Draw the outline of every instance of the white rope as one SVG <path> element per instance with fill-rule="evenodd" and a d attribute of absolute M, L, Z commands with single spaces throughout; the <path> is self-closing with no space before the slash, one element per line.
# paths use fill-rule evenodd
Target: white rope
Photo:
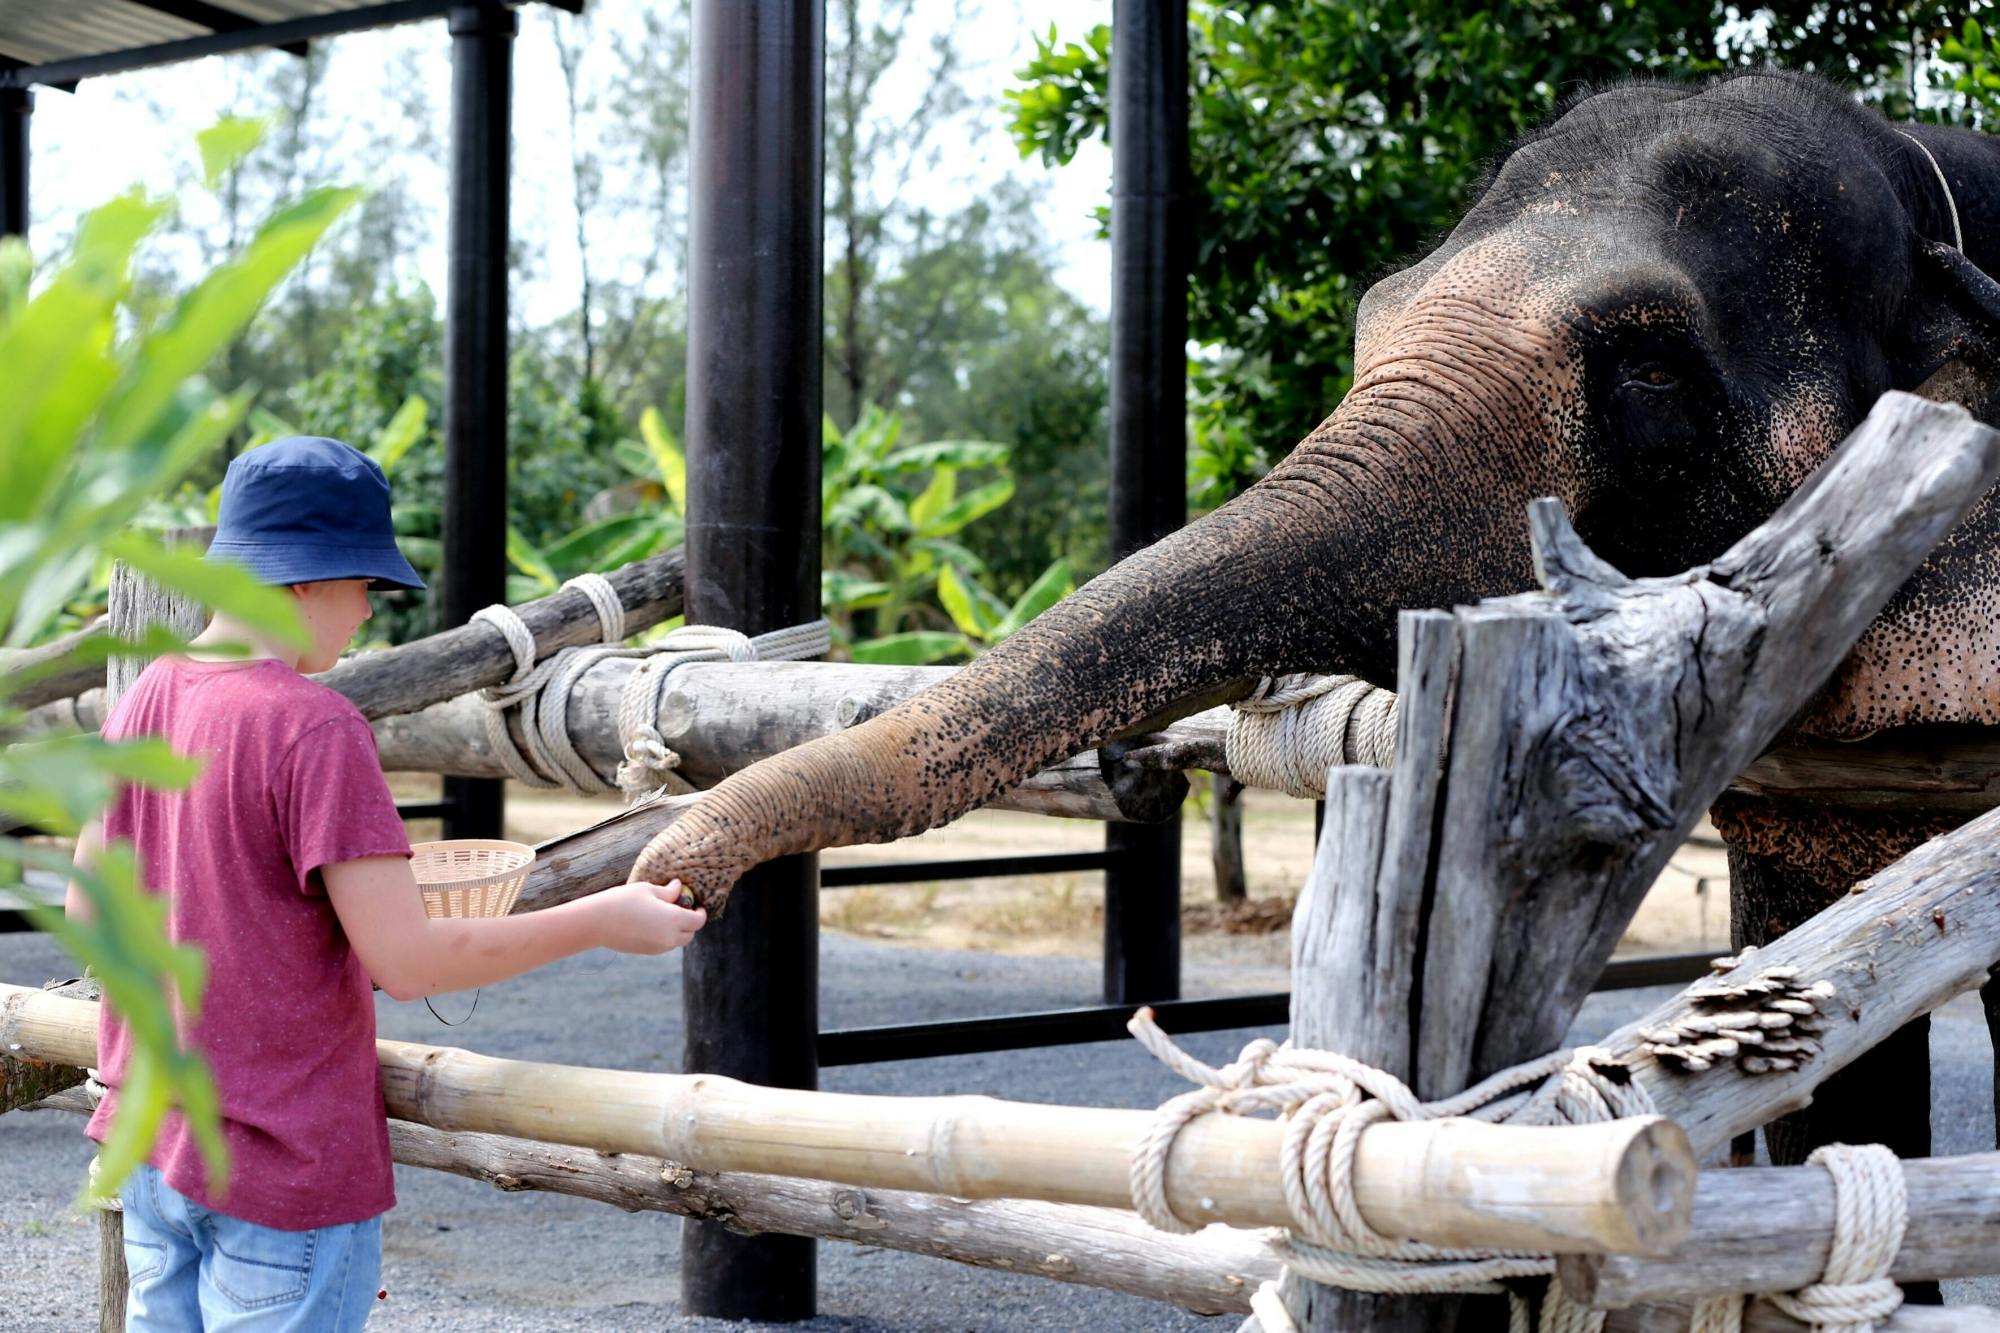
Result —
<path fill-rule="evenodd" d="M 1769 1302 L 1788 1315 L 1826 1333 L 1868 1333 L 1891 1317 L 1903 1302 L 1903 1292 L 1887 1277 L 1904 1238 L 1908 1217 L 1906 1182 L 1902 1162 L 1885 1146 L 1830 1144 L 1818 1149 L 1806 1160 L 1827 1170 L 1834 1185 L 1835 1215 L 1830 1252 L 1821 1280 L 1796 1292 L 1769 1296 Z M 1690 1333 L 1742 1333 L 1745 1298 L 1736 1294 L 1702 1300 L 1696 1307 Z"/>
<path fill-rule="evenodd" d="M 681 666 L 702 661 L 777 661 L 806 660 L 824 655 L 831 646 L 829 622 L 822 619 L 752 637 L 733 630 L 706 626 L 685 626 L 670 632 L 627 682 L 621 697 L 618 720 L 623 759 L 616 778 L 630 805 L 662 795 L 690 791 L 693 787 L 678 775 L 680 756 L 668 746 L 658 729 L 659 713 L 670 676 Z"/>
<path fill-rule="evenodd" d="M 585 593 L 599 621 L 601 645 L 564 648 L 537 664 L 535 639 L 516 611 L 499 604 L 477 611 L 472 618 L 500 631 L 515 659 L 515 671 L 505 684 L 480 692 L 487 709 L 485 725 L 489 746 L 511 776 L 529 786 L 546 789 L 561 786 L 590 796 L 615 790 L 576 751 L 567 726 L 568 703 L 575 684 L 588 669 L 609 656 L 643 656 L 651 650 L 616 647 L 627 633 L 624 607 L 615 587 L 602 574 L 582 573 L 561 586 Z M 509 710 L 519 710 L 527 755 L 514 743 L 506 720 Z"/>
<path fill-rule="evenodd" d="M 1324 797 L 1327 770 L 1336 765 L 1359 764 L 1384 767 L 1392 762 L 1397 713 L 1396 694 L 1353 676 L 1292 675 L 1263 679 L 1251 695 L 1235 705 L 1224 748 L 1232 777 L 1246 786 L 1280 790 L 1301 799 Z"/>
<path fill-rule="evenodd" d="M 1528 1277 L 1554 1277 L 1554 1259 L 1546 1254 L 1455 1250 L 1383 1235 L 1368 1224 L 1354 1200 L 1351 1178 L 1355 1151 L 1364 1129 L 1386 1119 L 1413 1121 L 1457 1116 L 1532 1124 L 1586 1123 L 1653 1112 L 1651 1099 L 1606 1050 L 1588 1047 L 1561 1051 L 1498 1073 L 1458 1095 L 1426 1104 L 1393 1075 L 1333 1052 L 1302 1049 L 1264 1039 L 1253 1040 L 1230 1065 L 1212 1068 L 1180 1049 L 1154 1022 L 1151 1009 L 1140 1009 L 1127 1028 L 1161 1062 L 1197 1087 L 1162 1104 L 1131 1160 L 1131 1188 L 1135 1210 L 1156 1229 L 1185 1233 L 1199 1228 L 1173 1212 L 1166 1188 L 1166 1168 L 1177 1134 L 1199 1115 L 1277 1111 L 1287 1122 L 1280 1153 L 1280 1176 L 1292 1223 L 1271 1241 L 1286 1269 L 1313 1281 L 1357 1291 L 1389 1294 L 1458 1293 L 1508 1295 L 1512 1333 L 1529 1333 L 1529 1304 L 1502 1281 Z M 1602 1327 L 1604 1315 L 1573 1306 L 1551 1279 L 1539 1324 L 1544 1333 L 1589 1333 Z M 1250 1323 L 1270 1333 L 1275 1329 L 1257 1312 Z"/>
<path fill-rule="evenodd" d="M 1895 131 L 1916 146 L 1929 163 L 1945 195 L 1954 234 L 1954 246 L 1962 255 L 1964 248 L 1959 216 L 1951 188 L 1939 164 L 1928 148 L 1914 136 L 1899 129 Z"/>
<path fill-rule="evenodd" d="M 681 760 L 664 742 L 657 728 L 659 703 L 668 677 L 679 666 L 698 661 L 799 660 L 823 655 L 830 648 L 830 627 L 823 619 L 753 637 L 719 627 L 683 626 L 670 632 L 654 645 L 636 648 L 617 647 L 627 634 L 625 612 L 615 587 L 601 575 L 587 572 L 561 585 L 585 593 L 598 617 L 602 643 L 563 649 L 537 664 L 535 638 L 516 612 L 500 604 L 484 608 L 472 617 L 500 631 L 516 661 L 511 679 L 483 692 L 488 744 L 509 774 L 526 785 L 597 795 L 623 789 L 631 803 L 668 790 L 692 790 L 674 774 Z M 615 785 L 600 775 L 576 749 L 568 723 L 568 705 L 582 676 L 603 660 L 617 657 L 644 658 L 622 692 L 618 720 L 622 754 Z M 520 711 L 523 746 L 516 746 L 506 718 L 509 710 Z"/>

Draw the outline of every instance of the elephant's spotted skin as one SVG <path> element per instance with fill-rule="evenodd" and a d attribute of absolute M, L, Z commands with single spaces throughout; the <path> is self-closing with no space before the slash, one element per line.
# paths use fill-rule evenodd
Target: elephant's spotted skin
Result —
<path fill-rule="evenodd" d="M 1359 310 L 1354 388 L 1330 417 L 1241 498 L 1110 570 L 946 683 L 865 725 L 734 775 L 648 848 L 637 871 L 655 880 L 677 873 L 717 903 L 744 868 L 778 854 L 904 836 L 949 820 L 1049 762 L 1259 674 L 1342 669 L 1392 684 L 1397 608 L 1463 603 L 1530 585 L 1523 505 L 1538 494 L 1560 496 L 1594 549 L 1630 574 L 1673 573 L 1711 558 L 1769 514 L 1814 470 L 1886 389 L 1917 387 L 1943 364 L 1992 360 L 2000 291 L 1979 269 L 2000 263 L 2000 142 L 1973 133 L 1911 125 L 1948 177 L 1964 227 L 1966 261 L 1939 248 L 1952 237 L 1944 190 L 1914 143 L 1836 88 L 1805 77 L 1759 72 L 1701 85 L 1629 84 L 1583 98 L 1502 157 L 1466 218 L 1434 252 L 1370 289 Z M 1802 725 L 1838 737 L 1919 721 L 2000 721 L 2000 512 L 1987 503 L 1914 578 L 1874 626 Z M 1851 872 L 1928 828 L 1873 825 L 1818 842 L 1806 824 L 1743 817 L 1730 826 L 1817 896 L 1841 892 Z"/>

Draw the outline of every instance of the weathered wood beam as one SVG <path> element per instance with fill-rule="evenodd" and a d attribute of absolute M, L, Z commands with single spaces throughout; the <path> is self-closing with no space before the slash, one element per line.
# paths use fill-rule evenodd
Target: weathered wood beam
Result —
<path fill-rule="evenodd" d="M 1336 1046 L 1404 1078 L 1422 1098 L 1439 1098 L 1557 1045 L 1648 888 L 1726 783 L 1762 751 L 1826 678 L 1895 588 L 2000 475 L 2000 437 L 1960 409 L 1889 393 L 1820 471 L 1768 520 L 1712 564 L 1672 578 L 1628 580 L 1587 550 L 1554 500 L 1529 511 L 1538 576 L 1546 590 L 1443 613 L 1404 615 L 1397 762 L 1388 778 L 1372 770 L 1336 769 L 1329 782 L 1328 818 L 1294 949 L 1295 1041 Z M 1286 1302 L 1305 1330 L 1397 1330 L 1447 1326 L 1452 1315 L 1436 1302 L 1390 1302 L 1293 1281 Z"/>
<path fill-rule="evenodd" d="M 474 622 L 393 648 L 357 655 L 313 678 L 347 696 L 370 720 L 415 710 L 505 681 L 516 667 L 504 637 L 490 625 Z M 678 548 L 624 566 L 606 575 L 625 608 L 627 630 L 634 634 L 682 613 L 685 557 Z M 591 602 L 582 591 L 565 590 L 513 607 L 534 637 L 538 659 L 563 648 L 598 643 L 601 629 Z"/>
<path fill-rule="evenodd" d="M 1814 806 L 1866 810 L 1977 813 L 2000 806 L 2000 728 L 1943 725 L 1892 729 L 1859 742 L 1784 741 L 1753 760 L 1727 786 L 1732 793 Z M 1229 772 L 1226 745 L 1230 713 L 1217 708 L 1179 721 L 1125 753 L 1123 763 L 1132 768 Z"/>
<path fill-rule="evenodd" d="M 443 1130 L 497 1133 L 607 1152 L 653 1155 L 703 1169 L 797 1176 L 967 1198 L 1021 1198 L 1104 1208 L 1130 1204 L 1130 1157 L 1154 1121 L 1151 1111 L 1051 1106 L 977 1097 L 885 1097 L 758 1087 L 718 1076 L 641 1073 L 506 1060 L 456 1049 L 377 1041 L 388 1114 Z M 1683 1238 L 1694 1185 L 1682 1135 L 1664 1120 L 1642 1118 L 1588 1127 L 1533 1128 L 1450 1121 L 1378 1125 L 1362 1137 L 1353 1166 L 1357 1205 L 1378 1230 L 1444 1245 L 1548 1250 L 1669 1249 Z M 1166 1172 L 1169 1203 L 1182 1218 L 1249 1226 L 1277 1225 L 1289 1216 L 1278 1166 L 1284 1126 L 1269 1120 L 1208 1115 L 1183 1129 Z M 0 1047 L 32 1059 L 86 1065 L 95 1062 L 97 1005 L 26 988 L 0 985 Z"/>
<path fill-rule="evenodd" d="M 793 1177 L 697 1171 L 658 1157 L 608 1153 L 499 1135 L 449 1132 L 398 1119 L 389 1122 L 391 1152 L 396 1162 L 485 1182 L 503 1192 L 548 1192 L 600 1202 L 631 1212 L 650 1211 L 716 1221 L 738 1232 L 792 1234 L 910 1252 L 981 1267 L 1118 1291 L 1208 1314 L 1246 1312 L 1251 1291 L 1277 1276 L 1280 1268 L 1270 1248 L 1254 1233 L 1218 1226 L 1187 1236 L 1156 1232 L 1128 1211 L 1034 1202 L 957 1199 L 908 1191 L 867 1189 Z M 89 1114 L 90 1101 L 78 1090 L 48 1099 L 37 1108 Z"/>
<path fill-rule="evenodd" d="M 2000 1312 L 1981 1306 L 1922 1307 L 1905 1305 L 1887 1319 L 1873 1324 L 1876 1333 L 2000 1333 Z M 1604 1333 L 1687 1333 L 1693 1308 L 1692 1301 L 1613 1311 L 1605 1322 Z M 1743 1333 L 1810 1333 L 1813 1327 L 1782 1312 L 1765 1299 L 1752 1300 L 1744 1311 Z"/>
<path fill-rule="evenodd" d="M 1702 1171 L 1697 1185 L 1694 1222 L 1688 1239 L 1668 1257 L 1596 1256 L 1561 1261 L 1561 1275 L 1569 1294 L 1583 1304 L 1604 1309 L 1690 1300 L 1709 1294 L 1790 1292 L 1821 1280 L 1831 1248 L 1835 1202 L 1831 1176 L 1818 1166 Z M 1908 1225 L 1889 1276 L 1899 1282 L 2000 1274 L 2000 1153 L 1907 1161 L 1902 1163 L 1908 1192 Z"/>
<path fill-rule="evenodd" d="M 1774 943 L 1746 954 L 1731 968 L 1694 985 L 1600 1042 L 1650 1094 L 1657 1109 L 1686 1127 L 1699 1153 L 1716 1151 L 1736 1134 L 1808 1104 L 1818 1084 L 1911 1020 L 1984 983 L 2000 954 L 2000 814 L 1995 810 L 1917 849 Z M 1660 1045 L 1649 1037 L 1715 1008 L 1703 992 L 1748 987 L 1773 968 L 1793 970 L 1793 986 L 1829 983 L 1832 994 L 1819 1005 L 1825 1017 L 1792 1068 L 1754 1071 L 1751 1049 L 1690 1074 L 1654 1052 Z M 1757 1011 L 1755 998 L 1738 1007 Z"/>
<path fill-rule="evenodd" d="M 26 710 L 74 696 L 105 683 L 105 667 L 101 655 L 91 651 L 109 632 L 102 620 L 41 645 L 0 655 L 0 697 L 13 706 Z M 47 671 L 14 688 L 9 681 Z M 65 665 L 58 665 L 77 655 L 82 649 L 86 660 Z"/>
<path fill-rule="evenodd" d="M 953 668 L 773 662 L 769 663 L 694 663 L 678 668 L 661 702 L 659 725 L 663 740 L 681 756 L 679 774 L 701 789 L 750 764 L 869 719 L 947 677 Z M 1151 821 L 1163 819 L 1178 810 L 1187 788 L 1182 775 L 1106 764 L 1096 751 L 1088 751 L 1044 770 L 991 804 L 995 807 L 1073 818 Z M 485 706 L 472 696 L 374 722 L 384 770 L 432 772 L 453 776 L 498 777 L 508 774 L 487 740 Z M 608 780 L 622 759 L 618 719 L 623 692 L 638 664 L 634 659 L 606 659 L 581 675 L 570 695 L 566 728 L 581 757 Z M 519 711 L 510 715 L 510 731 L 521 744 Z"/>
<path fill-rule="evenodd" d="M 1778 745 L 1756 759 L 1728 785 L 1731 793 L 1822 808 L 1975 814 L 2000 806 L 2000 729 L 1956 726 L 1895 729 L 1859 742 L 1802 742 Z M 463 776 L 506 776 L 486 745 L 478 702 L 463 697 L 414 713 L 378 718 L 374 725 L 386 769 Z M 1125 773 L 1207 771 L 1220 776 L 1230 773 L 1225 745 L 1230 713 L 1218 707 L 1175 722 L 1122 753 L 1119 763 Z M 1004 796 L 995 808 L 1027 809 L 1072 817 L 1115 818 L 1091 792 L 1096 761 L 1093 751 L 1046 771 L 1018 800 Z M 72 700 L 66 697 L 31 708 L 18 733 L 24 737 L 97 729 L 105 711 L 102 689 L 90 689 Z M 942 673 L 952 668 L 875 668 L 841 664 L 702 664 L 703 670 L 740 674 L 752 688 L 761 673 L 780 667 L 812 665 L 821 670 Z M 598 764 L 616 766 L 610 734 L 584 731 L 577 735 L 581 752 Z M 731 764 L 725 747 L 688 739 L 697 766 Z M 1066 791 L 1075 794 L 1067 803 L 1054 793 Z"/>

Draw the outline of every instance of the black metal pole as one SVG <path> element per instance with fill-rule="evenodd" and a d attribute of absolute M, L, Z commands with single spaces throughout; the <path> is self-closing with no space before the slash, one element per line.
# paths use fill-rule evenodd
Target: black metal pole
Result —
<path fill-rule="evenodd" d="M 30 134 L 34 94 L 28 89 L 0 88 L 0 236 L 27 237 L 29 221 Z"/>
<path fill-rule="evenodd" d="M 519 24 L 514 11 L 497 2 L 459 4 L 448 13 L 453 52 L 451 172 L 449 209 L 444 392 L 445 480 L 439 618 L 443 629 L 465 624 L 480 607 L 505 600 L 508 437 L 507 396 L 511 82 L 512 43 Z M 497 779 L 446 778 L 443 795 L 454 806 L 444 822 L 445 837 L 498 837 L 502 831 L 504 787 Z"/>
<path fill-rule="evenodd" d="M 1184 221 L 1188 103 L 1187 0 L 1114 0 L 1111 60 L 1112 230 L 1110 543 L 1113 559 L 1121 559 L 1178 528 L 1185 520 L 1185 402 L 1187 246 Z M 1180 827 L 1177 819 L 1160 825 L 1108 824 L 1105 847 L 1113 855 L 1106 875 L 1104 993 L 1107 1004 L 1178 998 L 1180 990 Z"/>
<path fill-rule="evenodd" d="M 696 0 L 693 6 L 687 411 L 688 494 L 686 587 L 688 620 L 758 634 L 811 620 L 819 614 L 822 295 L 823 0 Z M 723 919 L 710 923 L 687 950 L 683 970 L 686 1071 L 722 1073 L 762 1085 L 812 1089 L 817 1083 L 817 857 L 799 855 L 763 865 L 739 882 Z M 743 1237 L 711 1222 L 689 1221 L 683 1229 L 681 1288 L 685 1314 L 780 1322 L 811 1318 L 815 1309 L 815 1250 L 812 1240 L 786 1236 Z"/>

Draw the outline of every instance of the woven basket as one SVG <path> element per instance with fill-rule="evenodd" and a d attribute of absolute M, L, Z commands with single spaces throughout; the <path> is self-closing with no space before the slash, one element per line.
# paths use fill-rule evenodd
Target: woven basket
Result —
<path fill-rule="evenodd" d="M 412 848 L 411 865 L 430 918 L 472 918 L 505 916 L 513 906 L 536 856 L 532 847 L 510 841 L 465 839 L 416 844 Z"/>

